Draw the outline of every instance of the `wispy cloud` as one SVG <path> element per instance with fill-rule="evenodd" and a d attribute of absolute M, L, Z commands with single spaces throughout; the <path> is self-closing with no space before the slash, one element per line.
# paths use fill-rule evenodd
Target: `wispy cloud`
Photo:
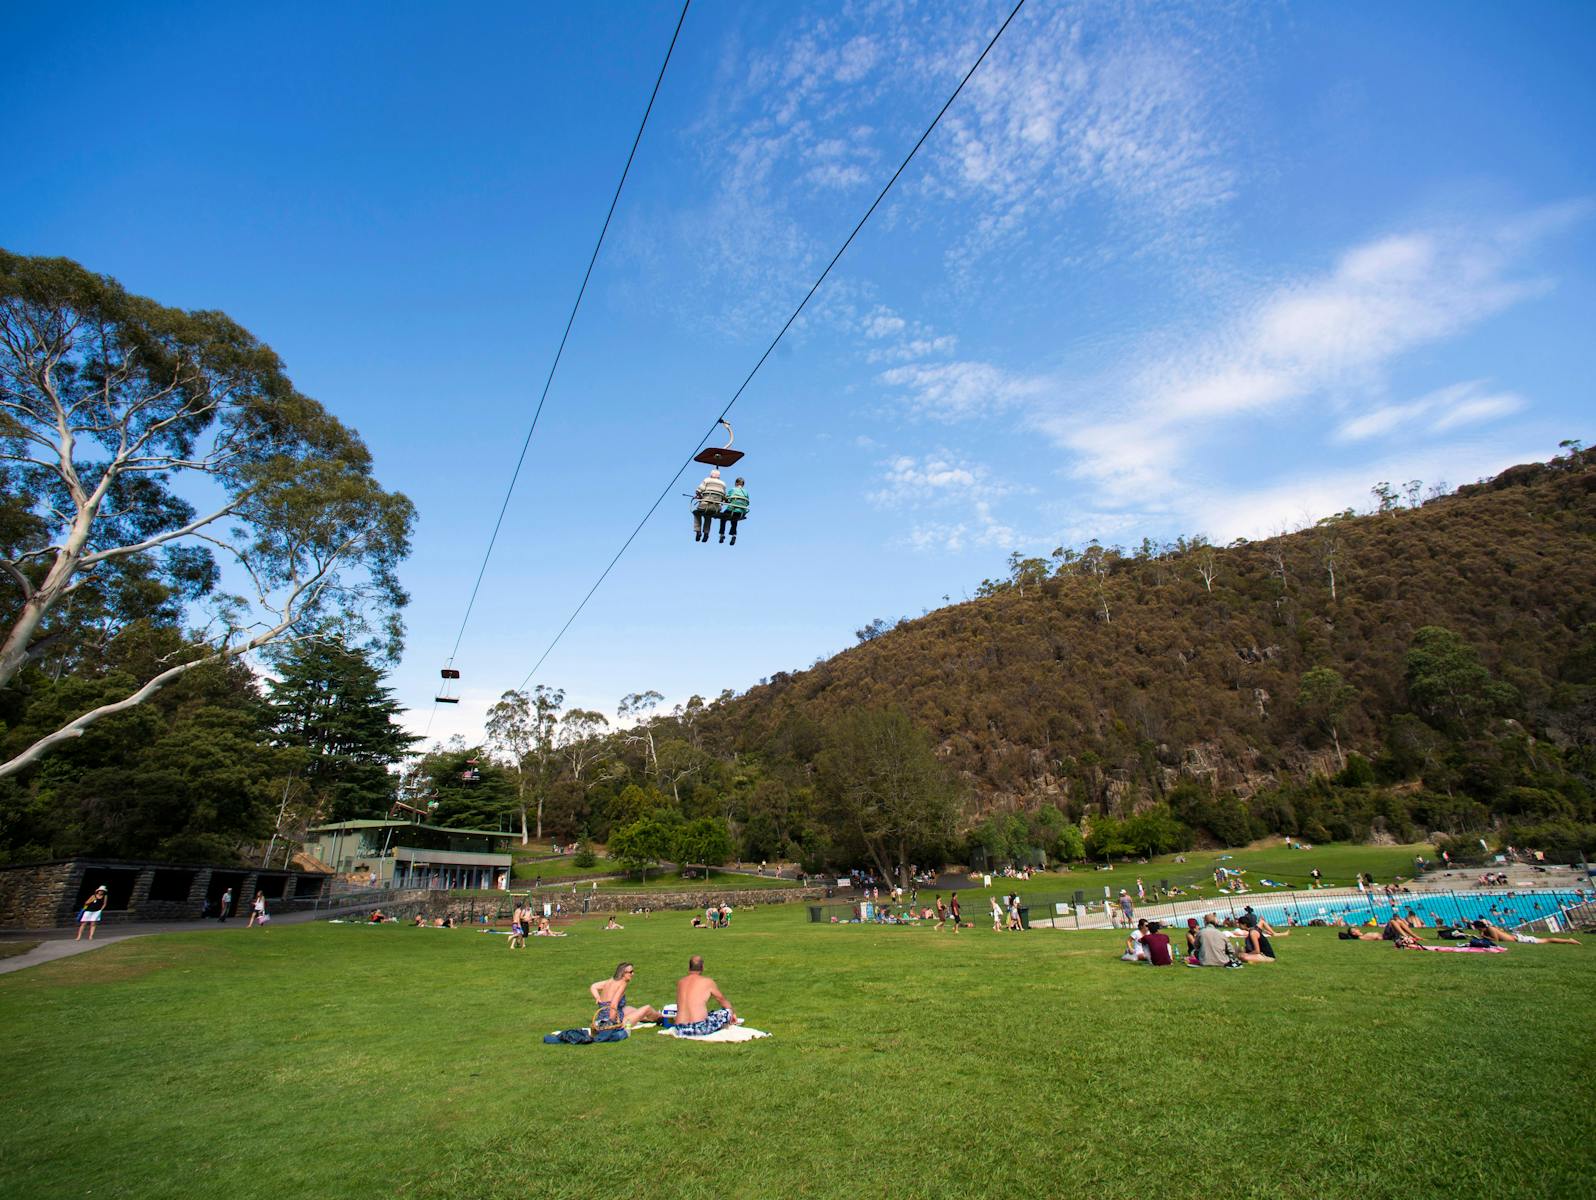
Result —
<path fill-rule="evenodd" d="M 993 480 L 988 469 L 981 465 L 963 461 L 946 451 L 938 451 L 924 456 L 900 455 L 885 463 L 881 486 L 866 495 L 871 502 L 884 508 L 947 502 L 969 503 L 972 495 L 979 493 L 989 498 L 1008 494 L 1013 488 Z"/>
<path fill-rule="evenodd" d="M 1323 516 L 1348 509 L 1367 511 L 1372 507 L 1371 486 L 1381 480 L 1402 482 L 1414 479 L 1439 488 L 1491 476 L 1518 462 L 1544 460 L 1550 449 L 1522 436 L 1508 445 L 1499 441 L 1439 444 L 1390 453 L 1365 464 L 1326 470 L 1302 467 L 1257 488 L 1197 488 L 1183 497 L 1181 507 L 1192 528 L 1222 543 L 1239 537 L 1258 538 L 1309 525 Z"/>
<path fill-rule="evenodd" d="M 965 264 L 996 244 L 1033 236 L 1037 224 L 1087 201 L 1098 203 L 1135 251 L 1200 235 L 1199 218 L 1232 200 L 1241 180 L 1229 151 L 1248 35 L 1224 5 L 1210 5 L 1196 22 L 1177 6 L 1149 9 L 1086 5 L 1028 13 L 1023 37 L 1012 39 L 972 80 L 961 103 L 946 119 L 948 137 L 936 147 L 936 181 L 947 193 L 979 196 L 983 215 L 951 256 Z"/>
<path fill-rule="evenodd" d="M 1512 392 L 1487 393 L 1479 383 L 1437 392 L 1411 404 L 1391 406 L 1385 399 L 1385 374 L 1398 359 L 1419 347 L 1456 335 L 1511 306 L 1548 290 L 1551 281 L 1521 267 L 1522 256 L 1537 237 L 1582 215 L 1578 207 L 1538 213 L 1489 228 L 1419 230 L 1374 240 L 1349 250 L 1328 272 L 1277 286 L 1222 324 L 1175 346 L 1153 346 L 1152 365 L 1125 375 L 1113 375 L 1085 389 L 1057 383 L 1048 402 L 1033 409 L 1033 421 L 1073 455 L 1072 471 L 1123 502 L 1142 502 L 1177 488 L 1181 466 L 1210 436 L 1239 420 L 1256 421 L 1313 397 L 1342 414 L 1338 440 L 1374 437 L 1429 417 L 1428 432 L 1438 433 L 1518 410 L 1526 402 Z"/>
<path fill-rule="evenodd" d="M 1390 435 L 1400 429 L 1422 428 L 1432 433 L 1445 433 L 1469 425 L 1502 417 L 1519 411 L 1527 405 L 1525 399 L 1514 392 L 1490 392 L 1487 381 L 1477 380 L 1452 385 L 1429 393 L 1409 403 L 1379 407 L 1345 421 L 1335 432 L 1335 441 L 1352 442 Z"/>
<path fill-rule="evenodd" d="M 1023 402 L 1038 400 L 1049 393 L 1051 384 L 1047 379 L 1016 374 L 987 363 L 968 361 L 954 361 L 942 363 L 915 363 L 885 370 L 879 377 L 880 382 L 899 391 L 909 411 L 917 415 L 940 421 L 955 421 L 990 415 L 1007 410 Z"/>
<path fill-rule="evenodd" d="M 1079 237 L 1079 207 L 1123 233 L 1116 252 L 1139 254 L 1157 246 L 1190 248 L 1204 241 L 1203 216 L 1223 207 L 1239 187 L 1238 168 L 1230 156 L 1251 43 L 1260 27 L 1241 5 L 1214 3 L 1145 7 L 1090 1 L 1065 8 L 1032 8 L 1022 14 L 948 114 L 876 224 L 928 231 L 958 274 L 969 272 L 988 251 Z M 688 144 L 715 187 L 667 232 L 693 250 L 704 279 L 694 298 L 714 297 L 729 326 L 749 323 L 749 300 L 790 286 L 830 250 L 827 237 L 810 231 L 835 229 L 839 202 L 867 199 L 918 133 L 1008 7 L 999 3 L 936 5 L 900 3 L 849 6 L 821 15 L 795 12 L 753 51 L 735 34 L 728 39 L 708 108 L 688 131 Z M 1032 274 L 1066 266 L 1061 256 L 1029 256 Z"/>
<path fill-rule="evenodd" d="M 994 478 L 988 468 L 943 450 L 922 456 L 900 455 L 882 463 L 881 485 L 867 494 L 868 501 L 881 509 L 926 512 L 956 509 L 959 515 L 949 518 L 936 517 L 918 520 L 896 541 L 914 551 L 955 553 L 975 547 L 1011 546 L 1019 540 L 1017 532 L 994 513 L 994 502 L 1015 492 L 1014 486 Z"/>
<path fill-rule="evenodd" d="M 1015 530 L 995 517 L 990 502 L 979 500 L 972 502 L 969 518 L 960 521 L 918 523 L 902 538 L 902 544 L 919 553 L 959 553 L 972 548 L 1011 548 L 1023 539 Z"/>

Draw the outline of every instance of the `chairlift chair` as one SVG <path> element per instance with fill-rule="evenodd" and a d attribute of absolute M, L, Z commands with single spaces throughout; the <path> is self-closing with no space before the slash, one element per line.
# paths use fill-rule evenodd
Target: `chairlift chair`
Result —
<path fill-rule="evenodd" d="M 452 682 L 460 680 L 461 675 L 460 671 L 446 666 L 440 672 L 441 677 L 444 681 L 436 698 L 436 703 L 459 704 L 459 697 L 450 694 Z"/>
<path fill-rule="evenodd" d="M 728 441 L 724 447 L 708 447 L 696 454 L 693 460 L 718 468 L 731 467 L 744 456 L 744 452 L 731 449 L 733 434 L 731 425 L 723 419 L 717 423 L 727 429 Z"/>

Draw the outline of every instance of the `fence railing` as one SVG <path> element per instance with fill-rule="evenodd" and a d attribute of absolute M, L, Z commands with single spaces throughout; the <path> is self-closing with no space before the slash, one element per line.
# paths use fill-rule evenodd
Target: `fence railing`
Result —
<path fill-rule="evenodd" d="M 1564 928 L 1596 920 L 1590 895 L 1555 889 L 1535 889 L 1399 892 L 1393 895 L 1347 888 L 1324 888 L 1297 892 L 1225 894 L 1211 897 L 1171 897 L 1134 903 L 1133 917 L 1181 924 L 1209 913 L 1239 919 L 1250 905 L 1256 915 L 1275 926 L 1375 922 L 1383 925 L 1393 915 L 1415 917 L 1427 927 L 1484 919 L 1510 929 L 1552 920 Z M 1019 892 L 1020 902 L 1032 927 L 1100 929 L 1122 926 L 1124 918 L 1116 903 L 1100 900 L 1078 903 L 1075 892 Z M 855 919 L 856 901 L 810 903 L 810 918 L 825 923 Z M 990 908 L 984 893 L 963 906 L 962 919 L 979 927 L 990 922 Z"/>

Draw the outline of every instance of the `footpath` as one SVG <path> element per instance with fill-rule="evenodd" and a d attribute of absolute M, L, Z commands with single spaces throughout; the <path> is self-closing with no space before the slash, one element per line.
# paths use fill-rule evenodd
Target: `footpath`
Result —
<path fill-rule="evenodd" d="M 247 914 L 223 922 L 213 919 L 167 922 L 139 922 L 100 927 L 92 941 L 86 937 L 76 941 L 77 926 L 37 930 L 9 930 L 0 935 L 0 941 L 40 941 L 39 945 L 26 953 L 0 960 L 0 975 L 84 953 L 131 938 L 161 934 L 205 932 L 225 933 L 246 930 Z M 370 904 L 273 915 L 269 927 L 263 931 L 247 930 L 252 936 L 269 936 L 270 927 L 303 923 L 366 910 Z"/>

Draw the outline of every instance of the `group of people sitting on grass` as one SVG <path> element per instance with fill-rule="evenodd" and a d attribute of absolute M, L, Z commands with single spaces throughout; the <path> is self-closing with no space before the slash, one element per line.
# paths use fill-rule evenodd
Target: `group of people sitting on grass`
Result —
<path fill-rule="evenodd" d="M 703 917 L 695 915 L 691 921 L 691 928 L 729 928 L 733 909 L 723 901 L 720 905 L 711 904 L 706 907 Z"/>
<path fill-rule="evenodd" d="M 1271 937 L 1286 937 L 1289 931 L 1277 931 L 1249 907 L 1240 918 L 1230 918 L 1223 922 L 1214 914 L 1206 914 L 1200 926 L 1196 918 L 1188 918 L 1183 961 L 1187 966 L 1239 968 L 1248 964 L 1273 963 L 1276 957 Z M 1156 966 L 1172 966 L 1177 961 L 1175 948 L 1159 921 L 1140 919 L 1128 938 L 1122 960 Z"/>

